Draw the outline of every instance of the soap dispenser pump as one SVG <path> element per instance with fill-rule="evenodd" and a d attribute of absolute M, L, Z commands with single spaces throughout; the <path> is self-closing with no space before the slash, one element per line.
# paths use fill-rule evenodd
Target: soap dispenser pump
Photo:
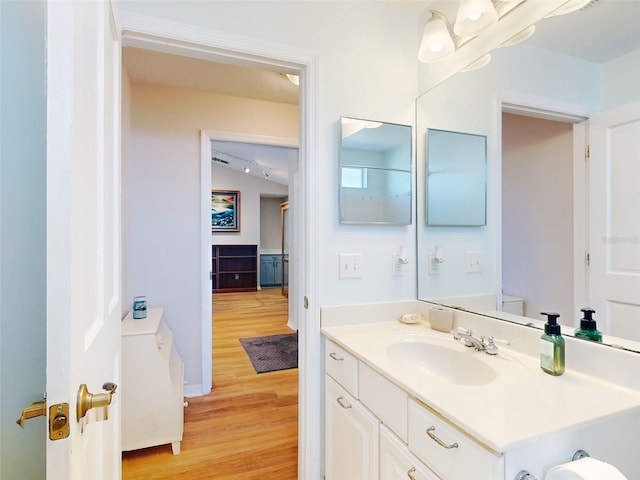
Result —
<path fill-rule="evenodd" d="M 557 321 L 560 315 L 554 312 L 542 312 L 541 314 L 547 316 L 547 322 L 544 327 L 544 333 L 540 339 L 540 365 L 542 370 L 551 375 L 557 376 L 563 374 L 565 369 L 565 341 L 561 334 L 561 328 Z"/>
<path fill-rule="evenodd" d="M 582 318 L 580 324 L 580 328 L 575 330 L 575 337 L 587 340 L 598 342 L 602 342 L 602 336 L 601 332 L 597 330 L 596 321 L 592 317 L 595 312 L 596 311 L 588 307 L 586 307 L 581 309 L 584 315 L 584 318 Z"/>

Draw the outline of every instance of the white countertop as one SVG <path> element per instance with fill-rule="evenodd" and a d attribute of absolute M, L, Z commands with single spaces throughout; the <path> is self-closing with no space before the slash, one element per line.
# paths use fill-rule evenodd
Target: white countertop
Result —
<path fill-rule="evenodd" d="M 408 325 L 395 321 L 321 328 L 323 334 L 394 383 L 496 452 L 505 452 L 518 446 L 522 443 L 557 431 L 578 429 L 607 419 L 640 413 L 640 393 L 575 372 L 568 368 L 563 375 L 555 377 L 547 374 L 539 368 L 538 358 L 515 351 L 508 346 L 499 345 L 499 354 L 494 357 L 481 352 L 476 352 L 453 339 L 452 335 L 431 330 L 426 322 Z M 387 346 L 391 343 L 411 339 L 428 340 L 458 348 L 466 355 L 478 356 L 477 360 L 492 366 L 497 373 L 495 380 L 482 385 L 460 385 L 426 379 L 417 369 L 409 368 L 388 355 Z"/>

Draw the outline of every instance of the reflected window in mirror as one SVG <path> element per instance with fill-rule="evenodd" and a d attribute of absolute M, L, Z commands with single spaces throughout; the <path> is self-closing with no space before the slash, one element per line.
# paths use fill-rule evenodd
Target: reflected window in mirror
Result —
<path fill-rule="evenodd" d="M 352 224 L 410 225 L 412 220 L 412 126 L 351 118 L 341 117 L 340 173 L 339 192 L 340 216 L 340 223 Z"/>
<path fill-rule="evenodd" d="M 428 129 L 426 146 L 427 152 L 426 224 L 432 226 L 485 226 L 487 220 L 486 209 L 487 187 L 487 136 L 434 129 Z"/>

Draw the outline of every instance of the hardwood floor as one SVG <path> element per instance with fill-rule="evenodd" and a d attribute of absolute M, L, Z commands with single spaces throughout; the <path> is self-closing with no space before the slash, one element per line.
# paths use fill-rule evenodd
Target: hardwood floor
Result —
<path fill-rule="evenodd" d="M 213 389 L 210 395 L 188 399 L 189 405 L 185 410 L 185 426 L 181 454 L 173 456 L 169 445 L 122 453 L 123 480 L 216 479 L 254 480 L 267 478 L 271 480 L 292 480 L 297 478 L 298 388 L 298 369 L 256 374 L 238 339 L 244 337 L 290 333 L 287 323 L 287 299 L 281 295 L 280 289 L 274 288 L 254 292 L 213 294 L 214 315 L 213 330 Z"/>

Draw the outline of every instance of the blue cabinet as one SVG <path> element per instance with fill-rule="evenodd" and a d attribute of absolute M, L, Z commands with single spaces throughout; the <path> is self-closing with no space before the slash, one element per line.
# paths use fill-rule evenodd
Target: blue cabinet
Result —
<path fill-rule="evenodd" d="M 260 254 L 260 283 L 261 287 L 267 287 L 282 286 L 282 255 L 278 254 Z"/>

